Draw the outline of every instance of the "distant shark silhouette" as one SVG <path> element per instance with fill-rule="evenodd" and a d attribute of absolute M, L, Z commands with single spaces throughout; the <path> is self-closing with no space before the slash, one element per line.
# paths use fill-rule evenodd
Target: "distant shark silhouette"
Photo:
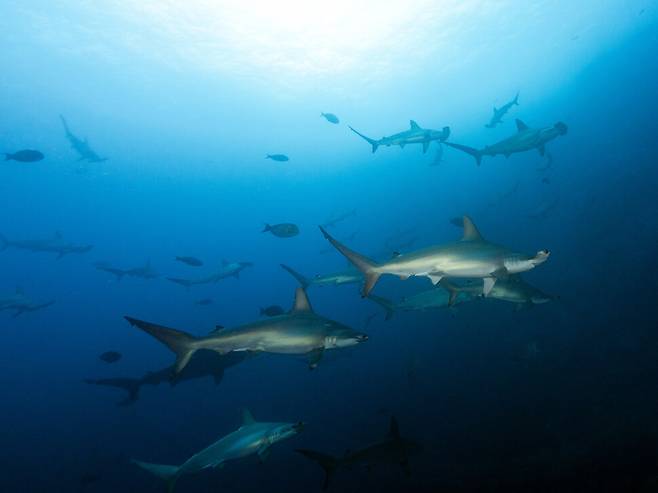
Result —
<path fill-rule="evenodd" d="M 410 120 L 410 127 L 409 129 L 378 140 L 372 139 L 359 132 L 350 126 L 349 128 L 356 134 L 368 142 L 372 147 L 372 151 L 374 154 L 379 146 L 388 146 L 399 145 L 402 149 L 408 144 L 422 144 L 424 154 L 433 141 L 443 142 L 450 136 L 450 128 L 446 126 L 441 130 L 425 129 L 420 127 L 414 120 Z"/>
<path fill-rule="evenodd" d="M 490 128 L 494 128 L 500 123 L 502 123 L 502 117 L 510 110 L 513 105 L 518 105 L 518 100 L 519 94 L 518 91 L 514 99 L 497 109 L 498 108 L 493 107 L 493 114 L 491 119 L 489 123 L 484 126 Z"/>
<path fill-rule="evenodd" d="M 79 154 L 79 160 L 85 160 L 91 163 L 97 163 L 106 161 L 108 158 L 101 158 L 90 146 L 86 138 L 83 140 L 74 135 L 70 130 L 66 120 L 61 114 L 60 117 L 66 134 L 66 136 L 70 143 L 72 148 Z"/>
<path fill-rule="evenodd" d="M 77 245 L 63 242 L 61 234 L 58 231 L 52 238 L 29 240 L 10 240 L 0 234 L 0 251 L 4 250 L 8 248 L 12 248 L 34 252 L 39 252 L 56 253 L 58 260 L 69 254 L 81 254 L 89 252 L 94 247 L 91 245 Z"/>
<path fill-rule="evenodd" d="M 104 262 L 98 262 L 93 265 L 99 270 L 115 275 L 119 282 L 124 276 L 145 279 L 154 279 L 160 276 L 151 266 L 150 260 L 142 267 L 137 267 L 126 269 L 116 268 Z"/>
<path fill-rule="evenodd" d="M 54 301 L 50 301 L 43 303 L 36 303 L 29 299 L 24 293 L 21 288 L 16 288 L 15 294 L 5 298 L 0 298 L 0 311 L 14 311 L 13 318 L 15 318 L 25 313 L 37 311 L 48 307 L 55 303 Z"/>
<path fill-rule="evenodd" d="M 189 288 L 194 285 L 209 284 L 218 282 L 223 279 L 230 277 L 239 278 L 241 271 L 248 267 L 254 266 L 252 262 L 229 262 L 223 259 L 221 269 L 214 274 L 201 278 L 193 279 L 173 278 L 168 276 L 167 280 L 186 287 Z"/>

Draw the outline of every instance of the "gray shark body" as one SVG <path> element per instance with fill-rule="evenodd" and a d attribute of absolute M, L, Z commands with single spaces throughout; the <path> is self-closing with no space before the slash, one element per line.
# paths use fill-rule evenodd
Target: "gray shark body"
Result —
<path fill-rule="evenodd" d="M 304 423 L 256 422 L 246 409 L 243 413 L 242 425 L 235 431 L 230 433 L 189 458 L 179 466 L 155 464 L 136 461 L 132 461 L 138 466 L 167 482 L 169 492 L 173 491 L 177 479 L 183 475 L 195 474 L 209 468 L 221 467 L 227 462 L 240 459 L 257 453 L 263 461 L 268 455 L 272 445 L 295 435 L 301 431 Z"/>
<path fill-rule="evenodd" d="M 9 240 L 0 234 L 0 251 L 8 248 L 12 248 L 34 252 L 38 252 L 53 253 L 57 254 L 57 260 L 69 254 L 81 254 L 89 252 L 94 247 L 91 245 L 78 245 L 64 242 L 58 232 L 54 237 L 45 239 L 27 240 Z"/>
<path fill-rule="evenodd" d="M 191 356 L 199 349 L 208 349 L 223 354 L 243 351 L 306 355 L 311 369 L 317 366 L 325 350 L 341 348 L 355 345 L 367 340 L 367 336 L 339 323 L 318 315 L 312 309 L 304 290 L 298 287 L 292 310 L 287 314 L 228 329 L 221 328 L 206 337 L 195 337 L 183 332 L 127 317 L 129 322 L 157 339 L 170 348 L 177 356 L 175 371 L 180 372 L 187 364 Z"/>
<path fill-rule="evenodd" d="M 451 293 L 445 289 L 435 287 L 403 298 L 400 302 L 394 302 L 382 297 L 371 294 L 367 298 L 377 303 L 385 309 L 386 313 L 385 319 L 388 320 L 398 311 L 412 312 L 419 311 L 430 311 L 440 309 L 444 309 L 457 304 L 471 300 L 474 296 L 468 291 L 459 291 L 451 304 Z M 482 292 L 481 286 L 478 294 Z"/>
<path fill-rule="evenodd" d="M 400 435 L 397 420 L 393 417 L 390 424 L 388 434 L 384 440 L 356 450 L 346 452 L 343 457 L 333 457 L 327 454 L 307 449 L 297 449 L 297 451 L 309 459 L 317 463 L 323 468 L 325 475 L 323 489 L 327 489 L 330 481 L 337 469 L 344 468 L 351 468 L 357 466 L 363 466 L 369 468 L 377 464 L 401 466 L 406 475 L 410 474 L 409 458 L 422 450 L 420 445 Z"/>
<path fill-rule="evenodd" d="M 37 311 L 48 307 L 55 303 L 51 301 L 43 303 L 37 303 L 28 298 L 21 289 L 17 288 L 14 294 L 5 298 L 0 298 L 0 311 L 14 311 L 13 318 L 17 317 L 25 313 Z"/>
<path fill-rule="evenodd" d="M 444 142 L 450 136 L 450 128 L 446 126 L 441 130 L 425 129 L 420 127 L 414 120 L 410 120 L 410 126 L 409 130 L 397 133 L 387 137 L 383 137 L 378 140 L 372 139 L 359 132 L 350 126 L 352 131 L 371 144 L 373 154 L 379 146 L 392 146 L 397 145 L 403 148 L 408 144 L 422 144 L 424 154 L 432 141 Z"/>
<path fill-rule="evenodd" d="M 154 279 L 160 277 L 160 274 L 153 269 L 149 261 L 144 266 L 124 269 L 113 267 L 103 262 L 99 262 L 95 264 L 96 269 L 115 275 L 119 281 L 124 277 L 129 277 L 145 279 Z"/>
<path fill-rule="evenodd" d="M 327 219 L 323 225 L 325 228 L 330 227 L 334 227 L 336 224 L 356 215 L 356 209 L 352 209 L 352 210 L 331 216 L 329 219 Z"/>
<path fill-rule="evenodd" d="M 97 163 L 106 161 L 107 159 L 99 156 L 91 147 L 87 139 L 82 140 L 76 136 L 71 132 L 65 119 L 61 114 L 60 117 L 68 140 L 71 146 L 79 155 L 79 160 L 84 160 L 91 163 Z"/>
<path fill-rule="evenodd" d="M 446 142 L 447 145 L 467 153 L 474 157 L 479 166 L 483 156 L 489 156 L 504 155 L 506 158 L 513 154 L 535 149 L 543 156 L 545 153 L 545 145 L 559 136 L 566 134 L 568 129 L 564 123 L 560 122 L 551 127 L 535 129 L 528 127 L 523 121 L 516 119 L 517 133 L 512 136 L 497 143 L 487 146 L 482 149 L 477 149 L 459 144 Z"/>
<path fill-rule="evenodd" d="M 210 284 L 216 283 L 229 277 L 239 278 L 240 274 L 245 268 L 253 266 L 253 263 L 249 262 L 229 262 L 224 260 L 219 271 L 215 273 L 205 277 L 195 279 L 167 278 L 170 281 L 188 288 L 195 285 Z"/>
<path fill-rule="evenodd" d="M 281 267 L 292 275 L 299 282 L 302 287 L 306 288 L 310 286 L 334 286 L 338 285 L 359 283 L 363 282 L 363 275 L 358 269 L 352 268 L 339 272 L 323 275 L 317 275 L 311 278 L 306 277 L 289 267 L 281 263 Z"/>
<path fill-rule="evenodd" d="M 529 270 L 542 263 L 549 257 L 548 250 L 542 250 L 533 256 L 516 252 L 508 248 L 485 241 L 469 217 L 463 216 L 464 235 L 461 241 L 428 248 L 407 254 L 397 256 L 386 262 L 379 264 L 343 245 L 332 237 L 321 227 L 322 232 L 332 245 L 364 274 L 365 281 L 362 293 L 364 297 L 368 295 L 382 274 L 398 275 L 402 280 L 413 276 L 427 277 L 436 285 L 443 278 L 483 278 L 483 294 L 487 296 L 498 278 Z"/>
<path fill-rule="evenodd" d="M 492 117 L 489 123 L 484 126 L 490 128 L 495 128 L 498 124 L 502 123 L 502 118 L 514 105 L 518 105 L 518 100 L 519 94 L 517 91 L 515 98 L 499 108 L 494 107 Z"/>
<path fill-rule="evenodd" d="M 555 297 L 547 294 L 523 280 L 520 275 L 511 275 L 506 278 L 500 279 L 496 282 L 488 295 L 489 298 L 527 306 L 547 303 L 555 299 Z M 482 293 L 482 285 L 478 283 L 464 285 L 460 285 L 453 283 L 448 280 L 443 280 L 442 285 L 450 294 L 450 305 L 454 304 L 459 297 L 465 293 L 474 296 Z"/>

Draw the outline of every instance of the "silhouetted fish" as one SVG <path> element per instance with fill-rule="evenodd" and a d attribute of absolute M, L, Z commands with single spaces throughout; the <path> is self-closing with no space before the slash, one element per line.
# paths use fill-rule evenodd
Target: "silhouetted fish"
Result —
<path fill-rule="evenodd" d="M 203 261 L 197 258 L 189 256 L 176 256 L 174 260 L 188 265 L 197 267 L 203 265 Z"/>
<path fill-rule="evenodd" d="M 262 232 L 271 232 L 275 236 L 283 238 L 293 237 L 299 234 L 299 229 L 297 225 L 290 223 L 282 223 L 274 225 L 266 224 Z"/>
<path fill-rule="evenodd" d="M 335 114 L 331 113 L 321 113 L 322 118 L 323 117 L 329 122 L 333 124 L 339 124 L 339 119 Z"/>
<path fill-rule="evenodd" d="M 99 357 L 101 360 L 109 364 L 114 363 L 120 360 L 122 357 L 121 353 L 114 351 L 109 351 L 102 353 Z"/>
<path fill-rule="evenodd" d="M 287 155 L 281 154 L 267 154 L 265 159 L 269 159 L 280 162 L 284 162 L 289 161 L 289 157 Z"/>
<path fill-rule="evenodd" d="M 196 304 L 202 306 L 207 306 L 213 304 L 213 300 L 209 298 L 205 298 L 207 299 L 202 299 L 198 301 L 196 301 Z"/>
<path fill-rule="evenodd" d="M 44 155 L 39 151 L 35 150 L 31 150 L 25 149 L 26 150 L 21 150 L 14 153 L 5 153 L 5 160 L 12 160 L 22 162 L 36 162 L 44 159 Z"/>
<path fill-rule="evenodd" d="M 285 312 L 283 308 L 281 306 L 277 305 L 272 305 L 265 308 L 260 308 L 260 315 L 262 316 L 275 317 L 273 316 L 283 315 Z"/>

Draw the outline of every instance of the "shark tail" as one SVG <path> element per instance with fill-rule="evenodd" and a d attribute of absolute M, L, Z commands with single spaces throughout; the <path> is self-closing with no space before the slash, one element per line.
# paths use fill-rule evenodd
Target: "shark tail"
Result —
<path fill-rule="evenodd" d="M 467 153 L 474 157 L 478 166 L 480 166 L 482 157 L 482 153 L 477 149 L 467 146 L 453 143 L 445 142 L 445 144 L 449 146 Z"/>
<path fill-rule="evenodd" d="M 179 373 L 183 370 L 197 349 L 194 345 L 195 338 L 187 333 L 177 330 L 154 324 L 136 319 L 126 316 L 126 320 L 132 325 L 146 332 L 164 344 L 172 351 L 176 354 L 177 358 L 174 367 L 174 372 Z"/>
<path fill-rule="evenodd" d="M 371 144 L 372 148 L 372 153 L 375 153 L 379 145 L 379 143 L 375 140 L 368 137 L 362 134 L 350 126 L 349 127 L 350 129 L 359 136 Z"/>
<path fill-rule="evenodd" d="M 292 275 L 300 284 L 305 290 L 310 284 L 310 280 L 305 277 L 301 274 L 284 264 L 280 264 L 282 268 Z"/>
<path fill-rule="evenodd" d="M 320 229 L 325 238 L 359 270 L 364 274 L 365 282 L 362 291 L 362 297 L 367 297 L 376 284 L 381 274 L 378 270 L 378 264 L 366 257 L 348 248 L 336 240 L 321 226 Z"/>
<path fill-rule="evenodd" d="M 386 312 L 385 320 L 390 320 L 394 314 L 394 309 L 395 311 L 394 305 L 391 301 L 385 298 L 374 295 L 369 295 L 368 298 L 383 307 Z"/>
<path fill-rule="evenodd" d="M 306 449 L 296 449 L 296 452 L 315 462 L 323 468 L 325 475 L 323 486 L 323 490 L 327 490 L 331 478 L 340 464 L 339 460 L 329 455 Z"/>
<path fill-rule="evenodd" d="M 517 91 L 516 95 L 512 102 L 515 105 L 519 105 L 518 100 L 519 95 L 519 91 Z"/>
<path fill-rule="evenodd" d="M 132 378 L 121 378 L 115 379 L 112 378 L 108 379 L 85 379 L 84 382 L 91 385 L 106 386 L 124 390 L 128 393 L 125 398 L 116 405 L 125 406 L 132 404 L 138 400 L 139 396 L 139 391 L 141 387 L 141 380 Z"/>
<path fill-rule="evenodd" d="M 167 492 L 172 493 L 174 489 L 176 481 L 178 477 L 180 468 L 177 466 L 157 464 L 143 462 L 135 460 L 132 460 L 133 463 L 161 479 L 165 480 L 167 484 Z"/>
<path fill-rule="evenodd" d="M 193 285 L 192 281 L 188 280 L 189 279 L 175 278 L 167 277 L 166 279 L 170 281 L 188 288 Z"/>

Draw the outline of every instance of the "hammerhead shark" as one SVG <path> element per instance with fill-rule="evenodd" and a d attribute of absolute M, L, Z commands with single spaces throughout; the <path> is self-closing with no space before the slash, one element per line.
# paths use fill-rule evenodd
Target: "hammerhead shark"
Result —
<path fill-rule="evenodd" d="M 175 372 L 178 373 L 184 369 L 195 352 L 200 349 L 208 349 L 224 354 L 243 351 L 307 355 L 310 369 L 316 368 L 323 355 L 325 350 L 341 348 L 355 345 L 368 340 L 367 336 L 339 323 L 318 315 L 314 312 L 303 288 L 297 288 L 293 307 L 289 313 L 229 329 L 221 327 L 206 337 L 196 337 L 181 331 L 146 322 L 129 317 L 125 317 L 130 324 L 146 332 L 164 344 L 176 354 Z"/>
<path fill-rule="evenodd" d="M 94 264 L 97 269 L 115 275 L 119 282 L 124 276 L 145 279 L 154 279 L 160 276 L 151 266 L 150 259 L 144 266 L 124 269 L 114 267 L 104 262 L 98 262 Z"/>
<path fill-rule="evenodd" d="M 323 275 L 317 275 L 312 278 L 307 278 L 290 267 L 284 264 L 280 264 L 282 268 L 291 274 L 300 284 L 305 289 L 311 286 L 317 286 L 338 285 L 358 283 L 363 282 L 363 276 L 361 272 L 355 268 L 351 268 L 344 271 Z"/>
<path fill-rule="evenodd" d="M 206 277 L 194 279 L 190 279 L 174 278 L 168 277 L 167 280 L 186 287 L 188 288 L 194 285 L 196 285 L 216 283 L 223 279 L 230 277 L 239 278 L 240 272 L 246 268 L 255 265 L 250 262 L 229 262 L 223 259 L 222 265 L 219 271 Z"/>
<path fill-rule="evenodd" d="M 72 148 L 79 154 L 79 160 L 85 160 L 91 163 L 99 163 L 107 160 L 107 158 L 101 158 L 91 147 L 87 139 L 82 140 L 73 134 L 70 130 L 66 120 L 62 115 L 59 115 L 65 130 L 66 136 L 70 143 Z"/>
<path fill-rule="evenodd" d="M 489 123 L 484 126 L 490 128 L 494 128 L 500 123 L 502 123 L 502 117 L 510 110 L 513 105 L 518 105 L 518 100 L 519 94 L 518 91 L 514 99 L 497 109 L 495 106 L 493 109 L 493 115 Z"/>
<path fill-rule="evenodd" d="M 547 303 L 557 298 L 547 294 L 523 280 L 520 275 L 516 274 L 503 279 L 498 280 L 492 289 L 488 296 L 489 298 L 514 303 L 519 307 Z M 447 279 L 443 279 L 440 284 L 450 293 L 449 300 L 449 305 L 452 306 L 457 303 L 460 296 L 466 294 L 472 296 L 476 296 L 482 291 L 482 287 L 479 283 L 465 284 L 457 284 L 452 282 Z"/>
<path fill-rule="evenodd" d="M 561 122 L 557 122 L 554 126 L 550 127 L 535 129 L 529 127 L 518 118 L 516 121 L 517 130 L 516 134 L 501 141 L 478 150 L 474 148 L 459 144 L 446 142 L 447 145 L 467 153 L 474 157 L 478 166 L 480 165 L 483 156 L 495 156 L 501 154 L 508 158 L 511 154 L 523 152 L 536 148 L 542 157 L 545 153 L 545 145 L 559 136 L 565 135 L 568 129 L 567 125 Z"/>
<path fill-rule="evenodd" d="M 364 274 L 365 282 L 362 291 L 362 297 L 368 296 L 382 274 L 398 275 L 403 280 L 413 276 L 428 277 L 434 284 L 438 284 L 443 277 L 468 278 L 483 278 L 483 295 L 487 296 L 498 278 L 504 278 L 512 274 L 527 271 L 546 261 L 549 256 L 549 250 L 540 250 L 534 255 L 526 255 L 486 241 L 468 216 L 463 216 L 464 235 L 460 241 L 443 245 L 435 246 L 407 254 L 401 254 L 383 263 L 379 264 L 345 246 L 333 238 L 324 228 L 319 227 L 325 238 L 343 255 Z"/>
<path fill-rule="evenodd" d="M 410 475 L 409 457 L 415 455 L 421 451 L 421 446 L 414 442 L 401 436 L 396 418 L 392 417 L 390 423 L 388 434 L 384 440 L 354 451 L 347 451 L 343 457 L 334 457 L 324 453 L 306 449 L 295 450 L 324 468 L 325 476 L 322 490 L 326 490 L 333 475 L 338 468 L 349 468 L 355 466 L 364 466 L 369 468 L 376 464 L 399 464 L 402 468 L 406 475 Z"/>
<path fill-rule="evenodd" d="M 446 125 L 441 131 L 430 129 L 425 129 L 420 127 L 414 120 L 410 120 L 410 126 L 409 130 L 400 132 L 387 137 L 383 137 L 378 140 L 372 139 L 359 132 L 350 126 L 351 130 L 372 145 L 372 151 L 374 154 L 379 146 L 387 146 L 398 145 L 402 148 L 408 144 L 422 144 L 424 154 L 432 141 L 444 142 L 450 136 L 450 128 Z"/>
<path fill-rule="evenodd" d="M 14 248 L 34 252 L 45 252 L 57 254 L 57 259 L 61 259 L 66 255 L 75 253 L 80 254 L 89 252 L 94 247 L 91 245 L 77 245 L 64 242 L 60 233 L 58 231 L 54 237 L 45 239 L 27 240 L 10 240 L 0 234 L 0 251 L 10 248 Z"/>
<path fill-rule="evenodd" d="M 166 481 L 169 493 L 173 492 L 177 479 L 183 475 L 195 474 L 209 468 L 222 468 L 226 462 L 257 454 L 261 460 L 265 460 L 269 454 L 272 445 L 295 435 L 302 431 L 305 423 L 299 422 L 294 423 L 276 422 L 256 422 L 249 411 L 245 409 L 242 415 L 242 423 L 240 427 L 189 458 L 179 466 L 147 463 L 133 460 L 135 464 L 156 476 Z"/>
<path fill-rule="evenodd" d="M 119 407 L 132 404 L 138 400 L 140 388 L 145 385 L 157 386 L 163 383 L 169 383 L 172 387 L 186 381 L 210 377 L 214 380 L 215 384 L 220 384 L 225 370 L 240 363 L 253 356 L 250 352 L 238 352 L 221 355 L 214 351 L 200 350 L 195 353 L 188 364 L 180 373 L 176 374 L 172 365 L 159 370 L 147 373 L 140 378 L 124 378 L 86 379 L 84 383 L 121 389 L 128 393 L 125 398 L 118 403 Z"/>
<path fill-rule="evenodd" d="M 450 307 L 463 302 L 469 301 L 473 296 L 470 292 L 465 290 L 456 293 L 455 299 L 452 299 L 451 292 L 439 287 L 434 287 L 404 298 L 398 302 L 393 302 L 385 298 L 373 294 L 369 294 L 368 298 L 383 307 L 386 312 L 385 320 L 390 320 L 396 311 L 402 311 L 411 312 L 414 311 L 427 311 Z"/>
<path fill-rule="evenodd" d="M 54 301 L 50 301 L 43 303 L 35 303 L 26 296 L 21 288 L 17 288 L 14 294 L 5 298 L 0 298 L 0 311 L 14 311 L 13 318 L 15 318 L 27 312 L 34 312 L 48 307 L 55 303 Z"/>

